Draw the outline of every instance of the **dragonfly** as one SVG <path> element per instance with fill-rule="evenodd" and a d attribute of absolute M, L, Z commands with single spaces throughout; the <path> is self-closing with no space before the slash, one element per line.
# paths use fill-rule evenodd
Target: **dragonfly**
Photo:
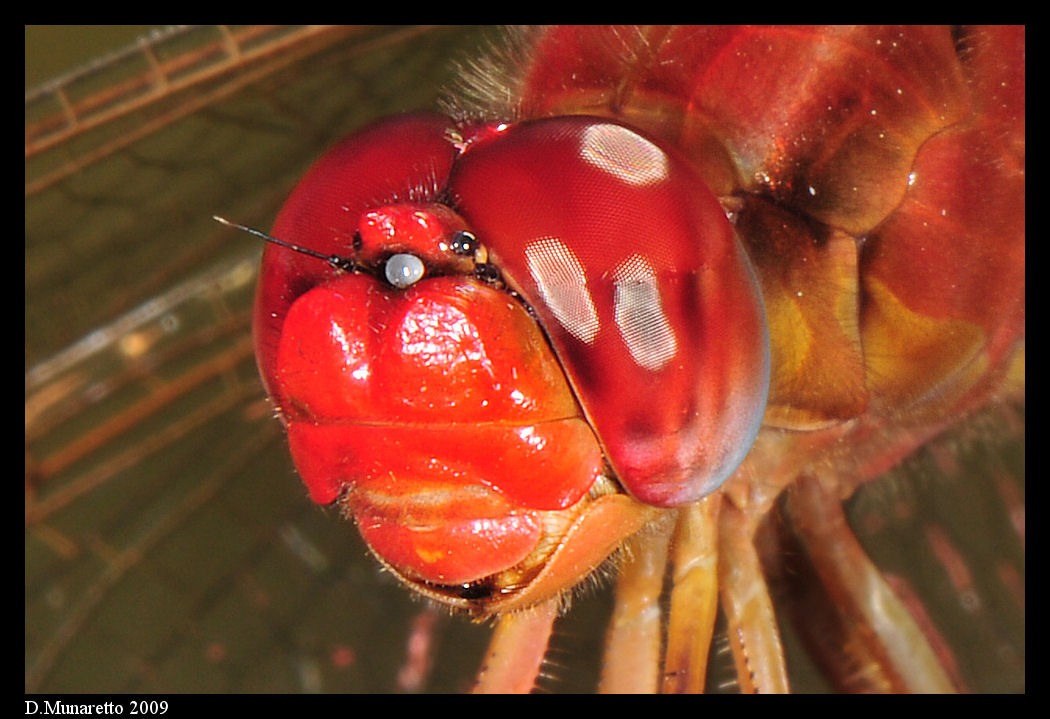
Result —
<path fill-rule="evenodd" d="M 216 212 L 265 228 L 297 177 L 323 149 L 365 121 L 399 111 L 433 107 L 436 89 L 451 77 L 452 60 L 498 36 L 486 30 L 439 28 L 226 28 L 169 30 L 27 96 L 26 249 L 26 691 L 458 691 L 470 688 L 490 629 L 446 618 L 410 598 L 372 561 L 352 530 L 305 500 L 256 377 L 247 332 L 259 246 L 210 223 Z M 861 492 L 850 507 L 855 526 L 867 528 L 875 555 L 918 589 L 927 603 L 960 604 L 953 627 L 979 624 L 982 650 L 960 670 L 973 690 L 1015 691 L 1024 689 L 1023 548 L 1017 550 L 1018 521 L 1023 535 L 1023 409 L 992 420 L 981 418 L 932 445 L 905 469 Z M 555 634 L 543 686 L 551 690 L 582 691 L 593 683 L 609 612 L 608 591 L 579 598 Z M 795 634 L 785 637 L 795 690 L 827 690 Z M 710 683 L 734 687 L 728 652 L 718 651 Z M 960 554 L 958 538 L 978 521 L 987 541 Z M 929 552 L 911 557 L 917 534 Z M 960 478 L 959 464 L 974 465 L 974 475 Z"/>

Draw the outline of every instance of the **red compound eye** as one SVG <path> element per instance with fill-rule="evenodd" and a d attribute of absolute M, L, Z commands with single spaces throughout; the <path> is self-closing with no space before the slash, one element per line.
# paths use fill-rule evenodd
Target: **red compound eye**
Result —
<path fill-rule="evenodd" d="M 634 497 L 651 505 L 672 506 L 696 500 L 719 487 L 743 459 L 761 423 L 768 384 L 768 343 L 759 289 L 747 260 L 718 201 L 687 164 L 651 140 L 624 125 L 579 116 L 524 123 L 479 142 L 453 167 L 452 194 L 509 282 L 535 308 L 619 480 Z"/>

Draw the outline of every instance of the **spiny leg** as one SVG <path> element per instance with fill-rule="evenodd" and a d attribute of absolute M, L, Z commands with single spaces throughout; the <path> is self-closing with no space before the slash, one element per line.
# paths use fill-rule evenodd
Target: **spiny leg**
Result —
<path fill-rule="evenodd" d="M 735 660 L 740 688 L 743 693 L 787 693 L 789 689 L 785 661 L 775 614 L 754 542 L 755 522 L 731 503 L 727 501 L 721 511 L 719 544 L 718 571 L 724 610 L 729 624 L 729 637 Z"/>
<path fill-rule="evenodd" d="M 866 652 L 881 664 L 892 681 L 892 690 L 929 693 L 951 692 L 955 689 L 933 650 L 909 611 L 883 579 L 879 570 L 871 561 L 849 527 L 838 496 L 825 490 L 816 477 L 802 477 L 788 495 L 787 507 L 796 531 L 843 623 L 857 628 L 854 634 L 866 642 Z"/>
<path fill-rule="evenodd" d="M 501 615 L 474 688 L 474 693 L 529 693 L 535 685 L 559 608 L 559 602 L 556 597 L 527 610 L 512 612 Z"/>
<path fill-rule="evenodd" d="M 631 541 L 631 559 L 622 567 L 617 582 L 615 607 L 607 634 L 599 693 L 656 693 L 659 688 L 659 676 L 661 637 L 661 611 L 659 602 L 665 577 L 669 544 L 673 523 L 668 522 L 656 530 L 643 532 Z"/>
<path fill-rule="evenodd" d="M 681 510 L 673 541 L 674 574 L 671 594 L 667 646 L 662 689 L 663 693 L 700 693 L 704 691 L 708 659 L 718 604 L 718 520 L 722 494 L 717 493 Z"/>

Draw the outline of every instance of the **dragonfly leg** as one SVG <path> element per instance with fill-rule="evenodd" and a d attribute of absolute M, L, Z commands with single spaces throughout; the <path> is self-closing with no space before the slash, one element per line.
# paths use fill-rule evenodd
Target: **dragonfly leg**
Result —
<path fill-rule="evenodd" d="M 600 693 L 656 693 L 659 688 L 659 675 L 661 640 L 661 611 L 659 603 L 665 576 L 672 523 L 667 523 L 652 532 L 642 532 L 631 545 L 631 558 L 621 569 L 617 582 L 615 607 L 606 638 L 603 667 L 599 688 Z"/>
<path fill-rule="evenodd" d="M 673 549 L 674 572 L 671 594 L 667 644 L 662 689 L 663 693 L 699 693 L 704 691 L 708 659 L 718 604 L 718 583 L 717 570 L 718 548 L 718 520 L 722 494 L 716 493 L 682 510 L 675 531 Z"/>
<path fill-rule="evenodd" d="M 786 666 L 775 614 L 754 541 L 754 524 L 745 513 L 727 501 L 721 511 L 718 562 L 718 573 L 724 610 L 728 620 L 730 645 L 732 647 L 741 693 L 785 693 L 789 691 Z"/>
<path fill-rule="evenodd" d="M 474 693 L 529 693 L 535 685 L 559 609 L 559 599 L 555 597 L 526 610 L 501 615 L 474 688 Z"/>
<path fill-rule="evenodd" d="M 953 692 L 955 688 L 923 633 L 904 603 L 895 594 L 862 548 L 849 526 L 837 494 L 829 493 L 816 477 L 802 477 L 788 494 L 787 507 L 795 529 L 844 625 L 865 644 L 863 653 L 879 664 L 890 681 L 890 690 L 929 693 Z"/>

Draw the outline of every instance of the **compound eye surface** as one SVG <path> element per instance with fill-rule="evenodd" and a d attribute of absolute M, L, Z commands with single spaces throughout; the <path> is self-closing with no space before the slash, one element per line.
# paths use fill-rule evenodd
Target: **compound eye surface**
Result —
<path fill-rule="evenodd" d="M 691 166 L 656 141 L 626 126 L 599 118 L 575 116 L 520 123 L 470 145 L 452 169 L 450 185 L 458 210 L 479 238 L 510 289 L 522 296 L 537 313 L 620 482 L 637 500 L 657 506 L 674 506 L 694 501 L 718 488 L 743 460 L 761 424 L 769 379 L 768 338 L 762 301 L 755 275 L 719 201 Z"/>

